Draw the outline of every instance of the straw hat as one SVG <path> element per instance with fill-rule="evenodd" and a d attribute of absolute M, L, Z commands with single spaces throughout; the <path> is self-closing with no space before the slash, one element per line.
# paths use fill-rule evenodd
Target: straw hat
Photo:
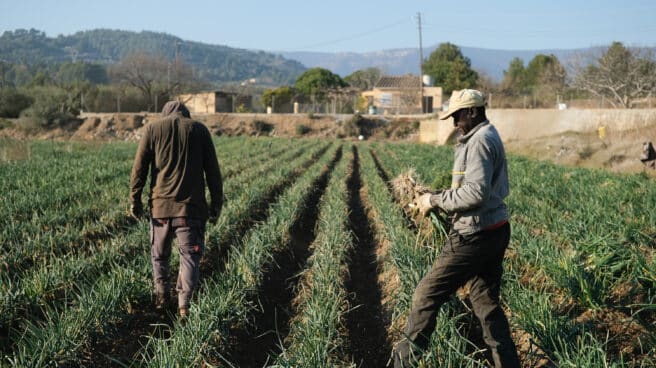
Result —
<path fill-rule="evenodd" d="M 453 92 L 450 99 L 447 112 L 439 118 L 442 120 L 449 118 L 452 114 L 461 109 L 466 108 L 474 107 L 485 106 L 486 103 L 484 95 L 480 91 L 471 89 L 462 89 L 464 90 L 454 91 Z"/>

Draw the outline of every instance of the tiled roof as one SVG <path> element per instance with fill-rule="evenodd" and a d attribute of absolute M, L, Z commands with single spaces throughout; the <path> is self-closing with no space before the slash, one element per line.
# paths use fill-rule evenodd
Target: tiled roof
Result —
<path fill-rule="evenodd" d="M 414 88 L 418 89 L 420 81 L 419 76 L 406 75 L 404 76 L 382 76 L 376 84 L 375 87 L 381 89 L 385 88 L 388 89 L 407 89 Z"/>

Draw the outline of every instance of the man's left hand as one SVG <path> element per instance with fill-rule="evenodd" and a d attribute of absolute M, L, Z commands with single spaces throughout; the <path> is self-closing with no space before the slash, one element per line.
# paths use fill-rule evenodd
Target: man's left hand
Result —
<path fill-rule="evenodd" d="M 415 200 L 415 206 L 423 216 L 426 216 L 433 208 L 432 204 L 431 203 L 431 198 L 432 194 L 430 193 L 426 193 L 418 196 Z"/>
<path fill-rule="evenodd" d="M 222 208 L 222 204 L 218 203 L 217 203 L 213 201 L 209 207 L 208 214 L 209 218 L 207 219 L 212 223 L 216 223 L 221 214 Z"/>
<path fill-rule="evenodd" d="M 140 203 L 137 203 L 130 205 L 128 212 L 131 217 L 138 221 L 139 220 L 143 217 L 144 213 L 143 207 Z"/>
<path fill-rule="evenodd" d="M 210 207 L 208 217 L 209 222 L 213 223 L 217 223 L 216 222 L 220 216 L 221 212 L 221 208 Z"/>

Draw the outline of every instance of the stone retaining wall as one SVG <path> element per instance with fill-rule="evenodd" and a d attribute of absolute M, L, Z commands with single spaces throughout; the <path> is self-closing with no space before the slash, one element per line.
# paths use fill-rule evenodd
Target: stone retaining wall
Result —
<path fill-rule="evenodd" d="M 601 127 L 605 127 L 606 134 L 610 136 L 628 131 L 634 132 L 643 129 L 656 126 L 656 109 L 572 109 L 566 110 L 544 109 L 492 109 L 487 111 L 488 118 L 497 128 L 504 141 L 522 140 L 555 135 L 566 132 L 576 132 L 583 133 L 596 131 Z M 444 144 L 452 137 L 454 131 L 452 119 L 442 120 L 433 119 L 421 121 L 420 127 L 420 141 Z"/>

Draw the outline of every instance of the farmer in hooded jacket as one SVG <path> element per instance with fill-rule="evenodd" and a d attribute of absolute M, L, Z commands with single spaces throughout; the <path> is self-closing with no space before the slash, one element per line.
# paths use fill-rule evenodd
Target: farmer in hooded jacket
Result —
<path fill-rule="evenodd" d="M 169 261 L 173 237 L 177 238 L 180 260 L 179 271 L 176 285 L 179 315 L 183 318 L 188 316 L 192 293 L 198 287 L 200 262 L 204 249 L 204 236 L 207 218 L 215 222 L 221 212 L 223 195 L 221 174 L 214 146 L 208 129 L 201 123 L 190 118 L 189 110 L 179 101 L 168 101 L 162 109 L 162 119 L 146 126 L 137 151 L 132 170 L 130 184 L 130 214 L 138 220 L 144 214 L 141 195 L 150 172 L 149 206 L 151 215 L 150 228 L 151 254 L 157 309 L 164 309 L 169 296 Z M 206 183 L 212 201 L 208 207 L 205 192 Z"/>
<path fill-rule="evenodd" d="M 445 212 L 451 217 L 451 226 L 447 241 L 431 270 L 425 275 L 416 288 L 410 313 L 404 333 L 404 337 L 395 348 L 394 367 L 411 367 L 417 361 L 428 344 L 435 327 L 439 309 L 459 288 L 469 282 L 470 286 L 470 298 L 475 315 L 480 321 L 484 338 L 495 367 L 519 367 L 517 352 L 510 333 L 508 322 L 499 302 L 503 257 L 510 240 L 510 223 L 504 199 L 509 193 L 507 166 L 504 148 L 497 130 L 487 119 L 485 113 L 485 99 L 481 92 L 469 89 L 454 91 L 450 99 L 448 110 L 441 120 L 453 117 L 454 126 L 462 133 L 456 146 L 451 188 L 434 194 L 429 193 L 418 196 L 415 204 L 424 215 L 435 209 Z"/>

